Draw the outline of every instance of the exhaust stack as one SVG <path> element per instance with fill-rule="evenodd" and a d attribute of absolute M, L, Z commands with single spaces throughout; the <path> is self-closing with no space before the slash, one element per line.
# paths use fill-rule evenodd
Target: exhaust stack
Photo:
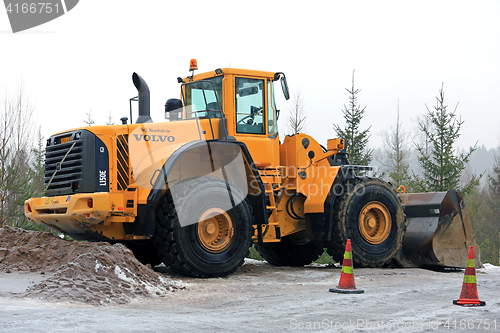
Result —
<path fill-rule="evenodd" d="M 152 122 L 150 115 L 150 92 L 148 86 L 143 78 L 134 72 L 132 76 L 133 82 L 135 86 L 138 91 L 139 113 L 139 117 L 137 118 L 136 123 L 141 123 Z"/>

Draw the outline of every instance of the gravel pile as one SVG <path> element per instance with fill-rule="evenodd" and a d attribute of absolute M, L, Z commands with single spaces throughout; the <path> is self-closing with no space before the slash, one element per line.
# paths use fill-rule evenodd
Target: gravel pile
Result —
<path fill-rule="evenodd" d="M 15 272 L 25 272 L 35 273 L 47 276 L 47 278 L 29 288 L 23 297 L 34 297 L 46 300 L 83 302 L 94 305 L 107 305 L 128 303 L 137 296 L 148 297 L 162 297 L 174 291 L 187 289 L 182 283 L 163 276 L 137 261 L 130 250 L 121 244 L 110 245 L 104 242 L 93 243 L 64 240 L 47 232 L 30 231 L 6 226 L 0 229 L 0 272 L 8 273 Z"/>

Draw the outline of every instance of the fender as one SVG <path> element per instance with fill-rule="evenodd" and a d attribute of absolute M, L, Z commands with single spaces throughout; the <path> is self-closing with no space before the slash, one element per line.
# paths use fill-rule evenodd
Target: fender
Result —
<path fill-rule="evenodd" d="M 155 208 L 160 199 L 172 184 L 187 179 L 217 173 L 227 181 L 232 182 L 247 193 L 246 197 L 253 211 L 254 223 L 258 225 L 261 231 L 260 225 L 268 223 L 266 211 L 264 186 L 253 160 L 245 144 L 239 141 L 205 140 L 189 142 L 177 149 L 166 161 L 160 171 L 148 196 L 147 205 L 138 205 L 139 215 L 133 223 L 124 224 L 125 231 L 138 235 L 153 236 L 155 226 Z M 240 165 L 242 160 L 244 165 Z M 244 178 L 244 183 L 240 180 Z"/>
<path fill-rule="evenodd" d="M 344 191 L 343 184 L 346 180 L 355 178 L 357 177 L 354 172 L 356 170 L 363 170 L 367 171 L 372 170 L 372 167 L 367 166 L 349 165 L 341 165 L 324 204 L 324 213 L 315 213 L 305 214 L 307 222 L 306 225 L 306 233 L 311 240 L 320 241 L 330 241 L 331 239 L 333 227 L 333 214 L 336 200 Z"/>

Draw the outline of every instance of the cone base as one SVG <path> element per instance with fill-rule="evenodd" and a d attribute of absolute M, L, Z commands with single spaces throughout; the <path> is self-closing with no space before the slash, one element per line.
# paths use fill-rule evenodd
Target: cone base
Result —
<path fill-rule="evenodd" d="M 457 300 L 453 300 L 453 304 L 455 305 L 468 306 L 470 307 L 475 306 L 485 306 L 486 304 L 486 302 L 478 300 L 479 299 L 459 299 Z"/>
<path fill-rule="evenodd" d="M 364 290 L 362 289 L 341 289 L 336 287 L 334 288 L 330 288 L 329 291 L 331 292 L 347 294 L 359 294 L 364 293 Z"/>

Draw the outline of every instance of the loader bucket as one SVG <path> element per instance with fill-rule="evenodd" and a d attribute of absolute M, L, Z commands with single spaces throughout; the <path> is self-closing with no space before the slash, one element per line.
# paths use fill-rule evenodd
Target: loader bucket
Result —
<path fill-rule="evenodd" d="M 407 194 L 399 194 L 405 210 L 407 227 L 402 247 L 395 259 L 402 267 L 453 268 L 465 268 L 469 246 L 474 246 L 476 268 L 482 267 L 480 260 L 480 250 L 473 235 L 471 223 L 467 214 L 461 194 L 453 189 L 446 192 L 421 193 Z"/>

